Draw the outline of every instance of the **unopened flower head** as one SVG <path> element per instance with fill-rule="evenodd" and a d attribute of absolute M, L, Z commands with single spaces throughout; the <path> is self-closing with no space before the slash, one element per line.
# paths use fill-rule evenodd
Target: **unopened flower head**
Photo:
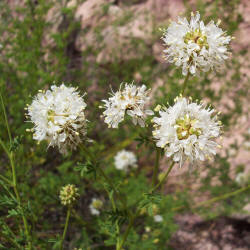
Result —
<path fill-rule="evenodd" d="M 72 184 L 69 184 L 61 188 L 60 194 L 59 196 L 62 204 L 66 206 L 68 205 L 72 205 L 76 200 L 79 197 L 78 188 L 74 187 L 76 186 Z"/>
<path fill-rule="evenodd" d="M 122 150 L 117 153 L 114 159 L 115 159 L 115 167 L 120 170 L 128 171 L 129 167 L 136 168 L 137 168 L 137 160 L 136 155 L 132 152 L 126 150 Z"/>
<path fill-rule="evenodd" d="M 103 202 L 99 199 L 93 198 L 89 207 L 90 209 L 91 214 L 94 215 L 98 215 L 100 214 L 100 210 L 101 210 L 103 206 Z"/>
<path fill-rule="evenodd" d="M 217 114 L 215 114 L 215 110 L 209 107 L 206 107 L 203 103 L 191 102 L 191 100 L 180 96 L 175 99 L 175 104 L 172 106 L 162 108 L 159 112 L 160 117 L 154 117 L 152 121 L 153 121 L 155 129 L 153 132 L 153 136 L 156 141 L 157 147 L 163 148 L 167 157 L 173 157 L 174 162 L 180 162 L 180 167 L 187 158 L 192 162 L 199 161 L 203 161 L 211 156 L 216 154 L 216 148 L 221 146 L 214 140 L 220 135 L 221 122 L 217 120 Z"/>
<path fill-rule="evenodd" d="M 133 83 L 130 84 L 126 83 L 121 85 L 119 91 L 112 93 L 112 96 L 107 100 L 103 100 L 104 104 L 101 108 L 107 109 L 103 113 L 105 123 L 107 123 L 109 127 L 118 128 L 118 124 L 123 121 L 126 114 L 132 117 L 132 120 L 135 125 L 138 124 L 143 127 L 145 126 L 145 119 L 147 115 L 153 115 L 153 111 L 149 110 L 145 107 L 149 100 L 149 90 L 147 90 L 145 84 L 140 87 L 136 87 Z"/>
<path fill-rule="evenodd" d="M 182 67 L 182 71 L 183 75 L 187 75 L 187 73 L 196 74 L 197 70 L 205 71 L 206 72 L 210 70 L 219 68 L 229 56 L 228 45 L 232 38 L 231 36 L 227 36 L 225 32 L 219 27 L 220 19 L 216 24 L 211 20 L 206 26 L 203 21 L 200 21 L 200 15 L 198 11 L 195 16 L 192 12 L 190 22 L 185 18 L 178 17 L 178 22 L 172 22 L 165 31 L 162 38 L 167 47 L 164 51 L 166 55 L 166 60 L 174 64 L 179 67 Z"/>
<path fill-rule="evenodd" d="M 86 105 L 82 97 L 74 87 L 67 87 L 63 84 L 60 86 L 51 85 L 51 90 L 42 91 L 36 95 L 32 103 L 28 108 L 28 116 L 35 126 L 32 130 L 34 133 L 33 138 L 38 141 L 47 140 L 50 146 L 57 146 L 62 154 L 66 154 L 68 150 L 73 150 L 82 141 L 82 137 L 86 135 L 86 120 L 84 112 Z"/>

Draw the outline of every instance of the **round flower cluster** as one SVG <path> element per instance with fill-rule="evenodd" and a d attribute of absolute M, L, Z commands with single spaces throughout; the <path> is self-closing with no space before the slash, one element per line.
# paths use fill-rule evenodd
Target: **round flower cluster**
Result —
<path fill-rule="evenodd" d="M 100 214 L 100 210 L 101 210 L 103 206 L 103 202 L 99 199 L 93 198 L 89 207 L 90 211 L 92 215 L 98 215 Z"/>
<path fill-rule="evenodd" d="M 125 85 L 121 84 L 119 91 L 112 93 L 112 97 L 107 100 L 103 100 L 104 106 L 99 107 L 107 109 L 103 113 L 105 123 L 107 123 L 109 127 L 118 128 L 118 124 L 124 120 L 125 113 L 132 117 L 132 120 L 135 126 L 138 123 L 141 127 L 145 127 L 145 119 L 147 115 L 153 115 L 153 111 L 145 109 L 145 106 L 149 100 L 149 91 L 151 90 L 146 90 L 146 86 L 142 85 L 141 87 L 136 87 L 132 82 L 131 84 L 125 83 Z"/>
<path fill-rule="evenodd" d="M 241 172 L 239 173 L 238 173 L 235 179 L 236 183 L 240 186 L 244 186 L 248 184 L 250 181 L 250 174 L 244 173 L 245 172 Z"/>
<path fill-rule="evenodd" d="M 219 27 L 220 21 L 218 21 L 216 25 L 213 20 L 206 25 L 200 19 L 200 15 L 198 11 L 195 16 L 192 12 L 190 22 L 188 22 L 186 18 L 178 18 L 178 22 L 171 22 L 171 23 L 164 33 L 162 39 L 167 47 L 164 51 L 166 54 L 166 60 L 174 64 L 179 67 L 181 66 L 183 75 L 187 75 L 187 73 L 196 74 L 197 69 L 201 70 L 206 72 L 214 68 L 219 68 L 229 56 L 228 45 L 232 38 L 231 36 L 227 36 L 223 30 Z"/>
<path fill-rule="evenodd" d="M 115 167 L 120 170 L 128 171 L 128 168 L 131 167 L 136 168 L 137 166 L 137 160 L 136 155 L 132 152 L 124 150 L 122 150 L 117 153 L 114 159 L 115 159 Z"/>
<path fill-rule="evenodd" d="M 28 108 L 28 116 L 35 126 L 32 130 L 34 132 L 33 137 L 37 141 L 47 140 L 50 146 L 57 146 L 62 154 L 67 154 L 68 149 L 73 150 L 82 141 L 82 137 L 86 135 L 86 120 L 84 112 L 86 105 L 83 99 L 76 90 L 76 88 L 71 87 L 67 87 L 63 84 L 58 87 L 54 85 L 50 88 L 52 90 L 42 91 L 36 95 L 32 103 Z"/>
<path fill-rule="evenodd" d="M 216 155 L 216 147 L 220 147 L 214 139 L 220 135 L 221 122 L 217 120 L 217 114 L 213 115 L 215 111 L 214 109 L 207 107 L 201 103 L 191 102 L 186 98 L 180 96 L 175 99 L 175 104 L 167 108 L 163 108 L 159 112 L 160 117 L 154 117 L 152 121 L 153 121 L 155 129 L 153 132 L 153 136 L 156 141 L 157 147 L 163 148 L 167 157 L 173 156 L 173 160 L 176 162 L 180 162 L 180 167 L 187 157 L 192 162 L 200 160 L 203 161 L 211 155 Z"/>
<path fill-rule="evenodd" d="M 69 184 L 63 187 L 62 188 L 60 192 L 59 198 L 60 198 L 62 204 L 66 206 L 67 205 L 72 205 L 76 200 L 78 196 L 79 198 L 78 188 L 74 187 L 76 186 L 72 184 Z"/>
<path fill-rule="evenodd" d="M 156 215 L 153 217 L 155 222 L 159 223 L 163 221 L 163 217 L 160 215 Z"/>

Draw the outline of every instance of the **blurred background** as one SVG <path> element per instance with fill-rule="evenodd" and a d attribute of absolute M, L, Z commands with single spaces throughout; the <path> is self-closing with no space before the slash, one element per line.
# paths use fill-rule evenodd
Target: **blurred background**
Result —
<path fill-rule="evenodd" d="M 87 93 L 85 100 L 87 104 L 86 115 L 89 122 L 88 137 L 97 141 L 93 150 L 105 152 L 103 167 L 117 180 L 122 177 L 114 171 L 113 156 L 123 148 L 136 152 L 139 162 L 139 170 L 143 171 L 145 177 L 121 176 L 135 180 L 127 192 L 131 192 L 132 199 L 138 195 L 133 190 L 143 190 L 151 176 L 154 157 L 149 148 L 143 147 L 137 149 L 135 139 L 143 131 L 126 123 L 118 129 L 109 130 L 100 117 L 101 111 L 98 107 L 103 99 L 107 99 L 109 91 L 118 89 L 121 82 L 134 82 L 140 84 L 145 84 L 152 89 L 151 105 L 173 103 L 173 99 L 180 93 L 183 78 L 180 70 L 169 64 L 163 59 L 163 46 L 161 28 L 166 28 L 170 20 L 176 20 L 178 15 L 190 17 L 190 11 L 199 11 L 204 22 L 221 19 L 221 27 L 236 38 L 231 43 L 232 56 L 219 73 L 211 72 L 192 77 L 188 86 L 187 93 L 195 99 L 203 99 L 221 111 L 221 119 L 224 131 L 222 145 L 215 160 L 196 167 L 190 172 L 187 167 L 174 168 L 168 183 L 163 190 L 166 195 L 172 195 L 173 200 L 181 200 L 180 206 L 191 201 L 197 203 L 231 192 L 242 186 L 234 180 L 239 173 L 250 174 L 250 145 L 249 92 L 250 63 L 249 59 L 250 1 L 245 0 L 84 0 L 65 1 L 61 0 L 0 0 L 0 84 L 12 133 L 19 145 L 16 153 L 18 178 L 23 200 L 31 200 L 34 226 L 38 233 L 37 240 L 40 249 L 50 249 L 45 241 L 60 232 L 65 212 L 59 203 L 58 194 L 61 186 L 73 182 L 79 187 L 85 187 L 81 191 L 81 198 L 76 209 L 79 216 L 91 221 L 88 209 L 91 198 L 96 195 L 102 196 L 103 190 L 96 184 L 92 185 L 91 181 L 83 179 L 74 169 L 76 162 L 84 161 L 84 157 L 79 151 L 63 158 L 55 149 L 48 148 L 46 143 L 36 144 L 31 135 L 25 131 L 32 126 L 26 121 L 24 107 L 40 89 L 48 89 L 52 83 L 59 84 L 63 83 L 77 87 L 82 94 Z M 250 249 L 250 204 L 249 191 L 195 211 L 185 210 L 173 215 L 173 226 L 166 241 L 172 249 Z M 85 249 L 113 249 L 97 245 L 104 240 L 95 230 L 83 229 L 78 219 L 73 219 L 68 238 L 68 249 L 72 249 L 77 244 Z M 0 172 L 9 176 L 8 163 L 5 155 L 1 151 Z M 8 139 L 3 119 L 0 119 L 0 135 L 3 140 Z M 167 160 L 163 158 L 160 165 L 162 172 L 167 166 Z M 0 208 L 1 219 L 6 216 L 6 209 Z M 136 249 L 168 249 L 163 247 L 149 248 L 140 248 Z M 5 238 L 2 231 L 0 238 Z M 6 222 L 11 224 L 11 218 Z"/>

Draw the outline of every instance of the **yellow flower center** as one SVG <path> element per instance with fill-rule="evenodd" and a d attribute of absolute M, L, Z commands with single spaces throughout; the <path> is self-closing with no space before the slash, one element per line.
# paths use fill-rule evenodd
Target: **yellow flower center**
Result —
<path fill-rule="evenodd" d="M 193 119 L 192 119 L 187 115 L 186 114 L 183 118 L 179 118 L 176 122 L 177 127 L 177 131 L 176 129 L 178 139 L 181 140 L 187 139 L 190 135 L 195 135 L 198 137 L 200 134 L 201 136 L 202 130 L 199 128 L 195 128 L 195 123 L 199 120 Z"/>
<path fill-rule="evenodd" d="M 101 209 L 103 205 L 103 202 L 100 200 L 95 200 L 95 202 L 94 200 L 92 204 L 95 209 Z"/>
<path fill-rule="evenodd" d="M 204 46 L 207 50 L 209 46 L 207 42 L 207 38 L 206 35 L 202 34 L 201 30 L 199 29 L 194 29 L 196 30 L 187 33 L 184 38 L 184 41 L 187 45 L 188 44 L 190 40 L 191 41 L 199 45 L 200 49 L 201 50 Z"/>
<path fill-rule="evenodd" d="M 53 110 L 49 110 L 47 114 L 48 114 L 48 121 L 52 122 L 53 123 L 54 123 L 54 119 L 55 113 Z"/>

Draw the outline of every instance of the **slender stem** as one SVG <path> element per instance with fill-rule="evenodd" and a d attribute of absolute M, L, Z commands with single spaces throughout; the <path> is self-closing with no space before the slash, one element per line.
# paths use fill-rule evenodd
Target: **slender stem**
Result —
<path fill-rule="evenodd" d="M 7 148 L 2 140 L 0 138 L 0 144 L 5 152 L 8 156 L 9 158 L 10 156 L 10 154 Z"/>
<path fill-rule="evenodd" d="M 246 186 L 248 187 L 244 187 L 242 188 L 237 190 L 230 193 L 227 193 L 223 195 L 216 197 L 206 201 L 201 202 L 195 205 L 194 208 L 200 207 L 201 206 L 208 205 L 215 202 L 226 199 L 232 196 L 236 195 L 249 189 L 250 189 L 250 185 Z"/>
<path fill-rule="evenodd" d="M 131 218 L 128 226 L 123 236 L 122 240 L 117 249 L 117 250 L 121 250 L 126 240 L 133 225 L 135 220 L 139 213 L 139 210 L 137 210 L 136 214 Z"/>
<path fill-rule="evenodd" d="M 118 198 L 121 202 L 125 210 L 127 207 L 126 202 L 123 197 L 114 185 L 112 181 L 105 173 L 101 167 L 98 167 L 97 169 L 99 172 L 104 178 L 110 186 L 111 186 Z M 96 162 L 96 157 L 87 149 L 88 148 L 83 146 L 81 147 L 83 151 L 84 151 L 86 156 L 90 158 L 95 164 Z"/>
<path fill-rule="evenodd" d="M 68 227 L 69 223 L 70 216 L 71 212 L 71 208 L 69 205 L 67 212 L 66 220 L 65 222 L 64 229 L 61 242 L 60 249 L 62 250 L 63 248 L 63 242 L 64 242 Z"/>
<path fill-rule="evenodd" d="M 121 250 L 123 245 L 124 244 L 133 225 L 135 220 L 139 214 L 139 212 L 141 211 L 137 210 L 136 214 L 131 218 L 128 226 L 123 236 L 121 243 L 117 249 L 117 250 Z M 152 188 L 150 192 L 152 193 L 159 188 L 166 179 L 167 181 L 168 176 L 172 169 L 175 163 L 174 160 L 168 169 L 166 173 L 159 183 L 155 186 Z"/>
<path fill-rule="evenodd" d="M 21 201 L 17 186 L 16 171 L 13 157 L 13 153 L 11 152 L 10 151 L 9 156 L 12 170 L 12 174 L 13 180 L 12 179 L 13 184 L 13 186 L 12 184 L 15 193 L 18 204 L 22 211 L 23 212 L 23 210 L 21 205 Z M 24 212 L 22 215 L 22 217 L 24 225 L 25 232 L 28 242 L 28 249 L 32 250 L 32 242 L 31 240 L 29 228 L 27 220 L 24 214 Z"/>
<path fill-rule="evenodd" d="M 1 103 L 4 115 L 4 117 L 6 125 L 7 131 L 8 131 L 9 141 L 12 142 L 12 139 L 10 130 L 7 117 L 6 111 L 3 99 L 3 98 L 0 90 L 0 95 Z"/>
<path fill-rule="evenodd" d="M 32 248 L 32 243 L 31 239 L 28 225 L 27 220 L 24 214 L 23 207 L 22 209 L 21 201 L 17 186 L 17 182 L 15 165 L 14 163 L 13 152 L 9 152 L 9 151 L 1 139 L 0 138 L 0 143 L 6 153 L 7 154 L 10 161 L 12 172 L 12 186 L 14 190 L 18 204 L 18 205 L 22 211 L 22 216 L 25 232 L 26 238 L 27 236 L 28 245 L 28 249 L 31 250 Z M 5 107 L 2 95 L 0 90 L 0 97 L 1 105 L 3 110 L 5 122 L 9 138 L 10 143 L 12 142 L 12 138 L 9 125 Z"/>
<path fill-rule="evenodd" d="M 157 177 L 159 169 L 159 164 L 160 156 L 161 152 L 159 148 L 157 148 L 156 151 L 156 157 L 154 170 L 153 175 L 152 183 L 152 187 L 154 187 L 157 181 Z"/>
<path fill-rule="evenodd" d="M 209 205 L 214 203 L 218 201 L 226 199 L 232 196 L 234 196 L 240 193 L 247 191 L 249 188 L 250 190 L 250 185 L 249 185 L 245 187 L 244 187 L 232 192 L 216 197 L 213 198 L 206 201 L 205 201 L 198 203 L 192 207 L 191 208 L 193 209 L 198 208 L 205 205 Z M 172 209 L 174 211 L 178 211 L 186 207 L 184 206 L 178 206 L 180 207 L 176 207 Z"/>
<path fill-rule="evenodd" d="M 13 184 L 9 179 L 0 174 L 0 178 L 7 183 L 12 186 Z"/>
<path fill-rule="evenodd" d="M 163 177 L 160 181 L 151 191 L 151 193 L 152 193 L 158 189 L 168 177 L 168 176 L 172 169 L 175 163 L 174 160 Z"/>
<path fill-rule="evenodd" d="M 182 95 L 184 95 L 186 87 L 187 87 L 187 83 L 190 76 L 190 73 L 189 70 L 185 78 L 183 85 L 182 91 Z"/>

